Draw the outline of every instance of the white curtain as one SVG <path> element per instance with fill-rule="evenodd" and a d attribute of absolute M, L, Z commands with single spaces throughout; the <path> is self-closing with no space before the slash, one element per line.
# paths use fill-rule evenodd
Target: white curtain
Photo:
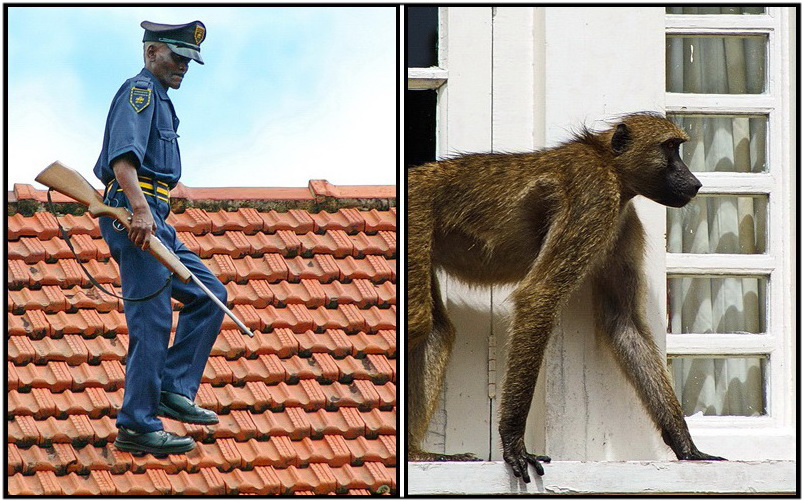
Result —
<path fill-rule="evenodd" d="M 764 60 L 765 40 L 760 37 L 735 37 L 669 37 L 667 51 L 667 85 L 670 92 L 734 94 L 762 93 L 764 86 Z M 668 251 L 679 253 L 736 253 L 749 254 L 765 252 L 767 198 L 744 196 L 700 196 L 685 208 L 668 210 Z M 764 278 L 729 277 L 725 278 L 685 277 L 667 281 L 670 300 L 670 333 L 761 333 L 764 329 Z M 685 414 L 755 415 L 764 413 L 763 359 L 758 357 L 674 358 L 671 369 Z M 684 159 L 694 171 L 761 172 L 765 170 L 766 121 L 763 117 L 712 115 L 680 115 L 675 118 L 687 131 L 692 139 L 683 146 Z"/>

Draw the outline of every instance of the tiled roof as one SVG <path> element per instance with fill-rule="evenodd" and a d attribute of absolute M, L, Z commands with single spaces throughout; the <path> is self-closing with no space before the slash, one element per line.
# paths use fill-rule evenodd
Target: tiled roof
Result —
<path fill-rule="evenodd" d="M 121 302 L 93 289 L 58 232 L 54 216 L 45 209 L 46 191 L 19 184 L 9 195 L 7 226 L 7 325 L 8 493 L 13 495 L 332 494 L 370 494 L 396 491 L 397 454 L 396 215 L 394 186 L 334 186 L 324 181 L 311 181 L 308 188 L 268 189 L 218 189 L 178 187 L 171 193 L 174 212 L 169 218 L 183 240 L 227 286 L 230 308 L 256 333 L 253 339 L 242 334 L 227 316 L 208 362 L 196 402 L 219 413 L 220 423 L 212 426 L 190 425 L 162 417 L 166 430 L 195 437 L 198 445 L 192 452 L 160 458 L 118 451 L 112 444 L 116 436 L 115 417 L 122 402 L 128 332 Z M 67 197 L 53 193 L 60 214 L 59 221 L 68 230 L 79 258 L 99 282 L 120 294 L 118 270 L 94 220 Z M 180 306 L 174 302 L 174 328 Z"/>

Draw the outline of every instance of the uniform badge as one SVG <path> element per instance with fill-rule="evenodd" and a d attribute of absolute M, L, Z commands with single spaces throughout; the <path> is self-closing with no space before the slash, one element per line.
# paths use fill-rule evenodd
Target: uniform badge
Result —
<path fill-rule="evenodd" d="M 201 41 L 203 41 L 205 33 L 205 28 L 198 24 L 195 27 L 194 37 L 196 44 L 197 45 L 201 43 Z"/>
<path fill-rule="evenodd" d="M 134 110 L 138 113 L 145 109 L 151 102 L 151 96 L 152 90 L 149 88 L 140 88 L 135 86 L 131 88 L 129 101 Z"/>

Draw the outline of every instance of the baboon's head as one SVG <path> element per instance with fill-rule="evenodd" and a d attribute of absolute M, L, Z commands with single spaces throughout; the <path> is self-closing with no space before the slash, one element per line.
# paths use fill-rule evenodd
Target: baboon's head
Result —
<path fill-rule="evenodd" d="M 642 195 L 666 206 L 681 207 L 688 203 L 697 193 L 702 186 L 700 182 L 690 171 L 679 155 L 679 146 L 689 139 L 686 133 L 673 123 L 661 115 L 650 113 L 641 113 L 624 117 L 618 124 L 604 135 L 608 139 L 623 186 L 636 194 Z"/>

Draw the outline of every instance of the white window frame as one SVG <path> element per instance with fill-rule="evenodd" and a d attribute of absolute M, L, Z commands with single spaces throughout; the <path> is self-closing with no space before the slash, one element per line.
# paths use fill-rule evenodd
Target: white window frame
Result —
<path fill-rule="evenodd" d="M 766 7 L 766 13 L 755 15 L 700 15 L 666 14 L 666 35 L 762 35 L 767 36 L 766 67 L 766 91 L 761 94 L 704 94 L 666 93 L 667 113 L 683 113 L 764 115 L 768 117 L 766 173 L 738 173 L 716 172 L 696 173 L 703 184 L 700 194 L 757 195 L 768 196 L 767 249 L 765 254 L 745 255 L 667 253 L 667 276 L 705 274 L 731 276 L 761 276 L 767 278 L 766 312 L 766 334 L 667 334 L 667 356 L 768 356 L 764 382 L 767 414 L 759 417 L 711 416 L 690 416 L 687 421 L 694 436 L 701 439 L 699 447 L 706 452 L 709 444 L 729 447 L 721 454 L 749 458 L 795 459 L 794 319 L 793 315 L 794 279 L 793 255 L 795 251 L 793 231 L 794 201 L 791 187 L 794 179 L 790 154 L 791 126 L 788 85 L 791 67 L 788 35 L 789 12 L 786 8 Z"/>
<path fill-rule="evenodd" d="M 440 159 L 462 152 L 487 152 L 493 148 L 492 91 L 491 59 L 492 55 L 492 7 L 469 7 L 461 8 L 439 7 L 438 34 L 438 66 L 427 68 L 408 68 L 408 89 L 434 89 L 438 92 L 436 116 L 436 157 Z M 492 424 L 492 410 L 478 412 L 477 403 L 488 398 L 487 380 L 483 378 L 461 379 L 461 373 L 486 368 L 490 334 L 487 326 L 477 325 L 455 311 L 470 311 L 481 312 L 489 309 L 491 302 L 491 289 L 471 290 L 446 274 L 439 273 L 442 295 L 451 319 L 462 336 L 458 337 L 451 362 L 447 369 L 446 383 L 442 392 L 441 407 L 431 422 L 424 446 L 433 451 L 488 451 Z M 459 51 L 449 51 L 450 47 L 461 47 Z"/>

